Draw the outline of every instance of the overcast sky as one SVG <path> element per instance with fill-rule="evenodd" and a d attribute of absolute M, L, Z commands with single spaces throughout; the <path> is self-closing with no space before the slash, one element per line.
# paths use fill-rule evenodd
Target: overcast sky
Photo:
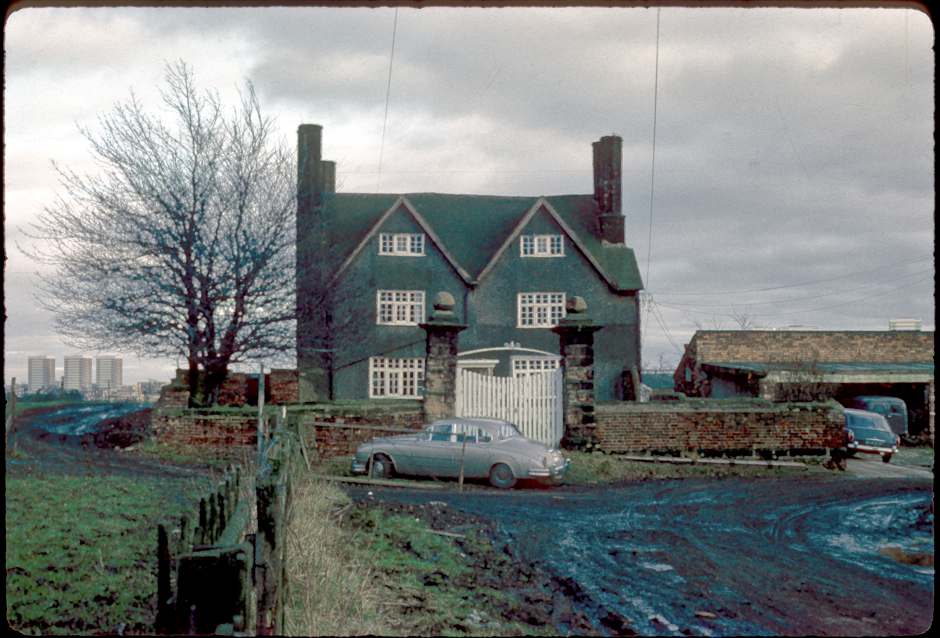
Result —
<path fill-rule="evenodd" d="M 929 17 L 913 9 L 647 8 L 387 8 L 30 8 L 10 15 L 4 29 L 4 204 L 5 272 L 4 381 L 26 381 L 28 355 L 55 355 L 59 377 L 64 354 L 78 354 L 52 331 L 51 317 L 31 300 L 37 267 L 13 243 L 60 190 L 52 161 L 80 172 L 95 170 L 78 125 L 96 128 L 96 117 L 133 92 L 156 109 L 165 63 L 183 59 L 194 68 L 198 84 L 233 99 L 246 77 L 254 84 L 264 110 L 277 116 L 287 144 L 294 145 L 298 124 L 324 125 L 324 157 L 338 162 L 338 187 L 345 192 L 431 192 L 534 196 L 592 192 L 591 143 L 607 134 L 623 137 L 625 240 L 635 251 L 647 292 L 642 319 L 644 363 L 675 365 L 697 326 L 736 328 L 735 314 L 761 326 L 805 325 L 837 330 L 883 330 L 894 317 L 922 318 L 924 329 L 934 330 L 934 33 Z M 140 360 L 131 353 L 123 353 L 125 382 L 170 378 L 176 362 Z"/>

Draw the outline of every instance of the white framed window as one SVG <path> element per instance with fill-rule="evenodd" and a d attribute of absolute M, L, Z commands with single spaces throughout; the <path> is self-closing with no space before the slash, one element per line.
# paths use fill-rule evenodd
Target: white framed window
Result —
<path fill-rule="evenodd" d="M 543 328 L 556 326 L 559 320 L 565 316 L 566 293 L 519 293 L 517 298 L 518 318 L 517 328 Z"/>
<path fill-rule="evenodd" d="M 526 257 L 564 257 L 564 243 L 562 235 L 521 235 L 521 256 Z"/>
<path fill-rule="evenodd" d="M 417 398 L 423 396 L 425 360 L 420 358 L 393 358 L 371 357 L 369 361 L 370 385 L 370 398 L 394 397 Z"/>
<path fill-rule="evenodd" d="M 511 357 L 512 369 L 512 376 L 516 378 L 554 370 L 559 368 L 560 358 L 554 357 Z"/>
<path fill-rule="evenodd" d="M 378 290 L 377 295 L 377 324 L 388 325 L 416 325 L 425 319 L 425 296 L 423 291 L 398 291 Z"/>
<path fill-rule="evenodd" d="M 381 255 L 414 256 L 425 256 L 425 235 L 420 233 L 418 234 L 401 234 L 381 233 L 379 241 L 379 250 Z"/>

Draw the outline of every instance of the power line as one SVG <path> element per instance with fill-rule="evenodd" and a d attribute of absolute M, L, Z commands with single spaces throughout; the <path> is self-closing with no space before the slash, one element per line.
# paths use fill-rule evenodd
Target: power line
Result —
<path fill-rule="evenodd" d="M 819 311 L 856 303 L 888 294 L 931 280 L 934 277 L 930 276 L 894 289 L 866 297 L 828 306 L 803 310 L 796 310 L 778 313 L 755 314 L 754 317 L 765 317 L 791 315 Z M 660 303 L 660 306 L 696 314 L 700 314 L 714 316 L 727 316 L 727 313 L 717 313 L 691 310 L 686 308 Z"/>
<path fill-rule="evenodd" d="M 657 6 L 656 51 L 654 73 L 654 106 L 652 140 L 651 173 L 650 208 L 648 241 L 647 258 L 646 278 L 645 279 L 647 288 L 649 285 L 649 278 L 651 258 L 651 249 L 653 216 L 655 185 L 655 156 L 656 140 L 658 93 L 658 72 L 659 50 L 660 28 L 660 13 L 661 9 Z M 643 337 L 645 342 L 646 332 L 649 322 L 649 316 L 652 309 L 652 299 L 650 296 L 648 303 Z"/>
<path fill-rule="evenodd" d="M 869 284 L 851 289 L 839 290 L 834 292 L 809 296 L 805 297 L 758 302 L 753 302 L 745 304 L 711 303 L 704 304 L 700 303 L 695 303 L 690 307 L 718 307 L 732 305 L 745 305 L 749 306 L 764 305 L 770 305 L 800 301 L 817 299 L 825 297 L 853 292 L 900 281 L 908 278 L 934 272 L 931 268 L 885 281 Z"/>
<path fill-rule="evenodd" d="M 378 192 L 381 175 L 382 163 L 384 151 L 384 143 L 386 132 L 387 116 L 390 97 L 390 89 L 391 85 L 396 34 L 397 30 L 397 19 L 398 7 L 395 8 L 393 27 L 393 35 L 391 49 L 386 101 L 384 118 L 383 119 L 383 129 L 380 147 L 380 153 L 379 164 L 377 174 L 376 192 Z"/>
<path fill-rule="evenodd" d="M 848 278 L 859 275 L 872 273 L 924 260 L 934 256 L 931 254 L 925 254 L 912 259 L 864 271 L 858 271 L 844 275 L 802 283 L 758 289 L 736 291 L 714 292 L 684 293 L 665 293 L 661 292 L 655 293 L 659 296 L 710 296 L 723 295 L 744 294 L 758 292 L 765 292 L 805 286 Z"/>

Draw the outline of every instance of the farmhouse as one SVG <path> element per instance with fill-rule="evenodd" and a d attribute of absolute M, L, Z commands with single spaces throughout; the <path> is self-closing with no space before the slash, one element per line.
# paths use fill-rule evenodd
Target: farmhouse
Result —
<path fill-rule="evenodd" d="M 584 300 L 593 323 L 604 327 L 595 334 L 594 389 L 598 401 L 632 399 L 640 363 L 639 292 L 643 286 L 633 250 L 624 244 L 624 220 L 621 210 L 621 138 L 610 136 L 593 143 L 594 193 L 581 195 L 514 197 L 421 193 L 393 194 L 337 193 L 335 187 L 335 163 L 321 159 L 321 126 L 303 124 L 298 131 L 297 294 L 297 353 L 301 401 L 399 398 L 421 400 L 426 352 L 425 331 L 419 326 L 428 319 L 437 293 L 446 292 L 454 298 L 453 313 L 466 328 L 459 336 L 458 368 L 498 377 L 522 376 L 559 367 L 559 337 L 551 331 L 566 314 L 566 303 L 576 296 Z"/>

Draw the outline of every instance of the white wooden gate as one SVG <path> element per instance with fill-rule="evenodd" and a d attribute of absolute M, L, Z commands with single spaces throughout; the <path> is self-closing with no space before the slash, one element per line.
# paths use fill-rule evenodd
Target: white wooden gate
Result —
<path fill-rule="evenodd" d="M 487 376 L 467 370 L 458 370 L 456 388 L 456 417 L 486 417 L 503 419 L 516 425 L 523 435 L 551 446 L 557 446 L 564 434 L 562 382 L 562 367 L 551 371 L 514 377 L 501 377 Z"/>

